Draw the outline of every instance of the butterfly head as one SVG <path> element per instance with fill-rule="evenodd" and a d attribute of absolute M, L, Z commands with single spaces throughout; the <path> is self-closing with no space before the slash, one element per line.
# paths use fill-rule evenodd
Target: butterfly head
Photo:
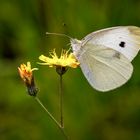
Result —
<path fill-rule="evenodd" d="M 81 43 L 83 42 L 77 39 L 72 39 L 74 38 L 70 39 L 70 42 L 72 49 L 75 55 L 76 54 L 77 54 L 81 47 Z"/>

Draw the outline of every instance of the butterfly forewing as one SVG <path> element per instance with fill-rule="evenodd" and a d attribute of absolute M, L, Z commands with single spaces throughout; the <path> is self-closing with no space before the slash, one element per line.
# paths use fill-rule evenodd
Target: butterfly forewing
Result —
<path fill-rule="evenodd" d="M 83 40 L 83 47 L 86 46 L 86 43 L 94 45 L 102 45 L 106 47 L 111 48 L 121 53 L 127 58 L 131 61 L 133 60 L 133 59 L 137 54 L 140 48 L 140 29 L 139 27 L 131 26 L 120 26 L 118 27 L 114 27 L 102 30 L 100 30 L 96 32 L 94 32 L 86 36 Z"/>

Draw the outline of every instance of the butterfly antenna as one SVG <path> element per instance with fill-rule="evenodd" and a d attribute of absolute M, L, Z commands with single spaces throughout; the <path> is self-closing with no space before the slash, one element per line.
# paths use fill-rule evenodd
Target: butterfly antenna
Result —
<path fill-rule="evenodd" d="M 73 38 L 65 34 L 58 33 L 54 33 L 46 32 L 46 35 L 54 35 L 67 37 L 67 38 L 71 39 Z"/>

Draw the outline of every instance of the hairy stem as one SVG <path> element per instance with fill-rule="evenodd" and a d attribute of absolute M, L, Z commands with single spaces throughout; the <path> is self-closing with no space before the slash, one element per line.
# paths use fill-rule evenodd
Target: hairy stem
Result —
<path fill-rule="evenodd" d="M 64 130 L 62 126 L 61 128 L 61 125 L 59 123 L 48 110 L 42 103 L 38 97 L 35 97 L 35 99 L 40 106 L 41 106 L 51 119 L 51 120 L 55 121 L 54 122 L 58 127 L 65 137 L 66 139 L 67 140 L 69 139 Z"/>
<path fill-rule="evenodd" d="M 64 128 L 63 115 L 63 93 L 62 80 L 62 75 L 60 75 L 60 124 L 62 128 Z"/>

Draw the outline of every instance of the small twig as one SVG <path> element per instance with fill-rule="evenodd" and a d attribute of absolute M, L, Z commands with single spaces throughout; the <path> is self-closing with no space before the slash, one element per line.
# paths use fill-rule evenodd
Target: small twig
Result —
<path fill-rule="evenodd" d="M 63 127 L 61 127 L 61 125 L 59 123 L 47 109 L 42 103 L 38 97 L 35 97 L 35 101 L 36 99 L 37 103 L 39 103 L 39 104 L 45 111 L 49 116 L 55 123 L 61 131 L 62 132 L 66 139 L 66 140 L 70 140 L 69 139 L 65 132 Z"/>

